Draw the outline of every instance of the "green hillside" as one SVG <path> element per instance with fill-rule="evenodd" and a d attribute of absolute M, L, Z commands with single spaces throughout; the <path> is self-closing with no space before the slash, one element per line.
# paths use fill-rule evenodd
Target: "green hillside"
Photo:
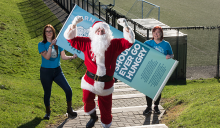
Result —
<path fill-rule="evenodd" d="M 220 100 L 219 102 L 220 97 L 219 93 L 220 89 L 220 85 L 218 81 L 217 80 L 213 78 L 214 79 L 209 79 L 203 80 L 205 79 L 195 80 L 187 80 L 187 83 L 182 85 L 180 81 L 177 81 L 177 84 L 173 83 L 168 83 L 165 87 L 162 93 L 162 98 L 164 103 L 162 106 L 165 108 L 166 112 L 164 116 L 163 115 L 161 124 L 162 123 L 166 124 L 169 128 L 219 128 L 220 126 L 220 113 L 219 115 L 220 107 Z"/>
<path fill-rule="evenodd" d="M 51 99 L 51 106 L 52 112 L 50 121 L 41 120 L 45 113 L 45 109 L 43 101 L 43 89 L 39 77 L 40 72 L 41 56 L 38 52 L 38 44 L 42 39 L 43 27 L 47 24 L 51 24 L 55 27 L 57 34 L 61 28 L 62 25 L 53 14 L 41 0 L 1 0 L 0 3 L 0 49 L 0 111 L 0 128 L 26 127 L 30 128 L 33 127 L 37 127 L 41 128 L 47 126 L 45 125 L 56 123 L 59 119 L 63 120 L 66 109 L 66 100 L 64 91 L 55 83 L 53 83 Z M 86 69 L 84 65 L 79 67 L 82 61 L 79 58 L 71 61 L 67 60 L 61 60 L 61 67 L 67 80 L 72 88 L 73 94 L 73 107 L 76 109 L 82 106 L 82 92 L 80 86 L 80 82 L 81 78 L 84 74 Z M 69 56 L 71 54 L 66 52 Z"/>

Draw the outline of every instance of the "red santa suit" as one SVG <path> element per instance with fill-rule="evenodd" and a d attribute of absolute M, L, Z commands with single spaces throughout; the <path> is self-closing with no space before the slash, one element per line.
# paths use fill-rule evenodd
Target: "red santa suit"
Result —
<path fill-rule="evenodd" d="M 113 75 L 115 70 L 117 57 L 126 49 L 131 47 L 135 40 L 133 31 L 129 28 L 129 32 L 124 32 L 124 38 L 112 39 L 114 38 L 111 39 L 109 45 L 106 50 L 103 56 L 104 57 L 96 56 L 95 56 L 91 49 L 92 49 L 91 45 L 92 39 L 91 41 L 91 37 L 80 37 L 76 36 L 77 30 L 77 28 L 73 29 L 72 30 L 70 25 L 65 32 L 64 36 L 71 45 L 73 47 L 83 52 L 85 57 L 84 62 L 87 68 L 87 72 L 89 71 L 91 73 L 101 77 L 106 75 L 113 78 Z M 88 114 L 89 114 L 93 113 L 96 109 L 95 101 L 94 100 L 96 94 L 98 97 L 98 105 L 100 110 L 101 118 L 101 122 L 106 125 L 111 124 L 112 120 L 111 110 L 112 108 L 112 93 L 114 89 L 113 84 L 114 86 L 114 79 L 110 80 L 111 81 L 105 82 L 97 81 L 89 77 L 86 72 L 81 81 L 81 88 L 83 89 L 83 93 L 84 111 Z M 107 31 L 111 31 L 108 24 L 107 24 L 103 22 L 99 22 L 94 24 L 90 31 L 94 33 L 98 28 L 102 27 Z"/>

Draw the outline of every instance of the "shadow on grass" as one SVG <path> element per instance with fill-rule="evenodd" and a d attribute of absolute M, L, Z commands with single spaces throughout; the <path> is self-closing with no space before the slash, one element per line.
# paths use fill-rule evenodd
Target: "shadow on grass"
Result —
<path fill-rule="evenodd" d="M 166 86 L 173 85 L 186 85 L 186 80 L 184 79 L 172 79 L 174 80 L 169 80 L 166 85 Z"/>
<path fill-rule="evenodd" d="M 58 33 L 62 26 L 62 25 L 57 18 L 51 11 L 44 3 L 42 0 L 27 0 L 25 1 L 17 4 L 17 5 L 23 18 L 30 35 L 30 36 L 32 39 L 42 35 L 44 26 L 48 24 L 49 24 L 53 25 L 56 31 L 56 33 Z"/>
<path fill-rule="evenodd" d="M 35 117 L 34 119 L 29 122 L 18 127 L 16 128 L 34 128 L 38 125 L 40 124 L 40 123 L 43 119 L 39 117 Z"/>

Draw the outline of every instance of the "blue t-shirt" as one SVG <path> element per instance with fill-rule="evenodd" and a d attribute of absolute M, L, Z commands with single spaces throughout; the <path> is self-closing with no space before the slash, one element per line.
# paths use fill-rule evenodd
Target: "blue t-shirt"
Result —
<path fill-rule="evenodd" d="M 153 40 L 148 40 L 143 43 L 151 47 L 164 54 L 165 55 L 172 55 L 173 53 L 172 49 L 169 43 L 170 42 L 168 42 L 164 40 L 161 40 L 163 41 L 158 44 Z"/>
<path fill-rule="evenodd" d="M 58 56 L 56 51 L 54 47 L 55 46 L 52 46 L 52 50 L 50 59 L 49 60 L 45 59 L 41 54 L 42 62 L 41 67 L 48 68 L 58 68 L 56 67 L 60 66 L 60 55 L 61 51 L 65 50 L 64 49 L 58 46 Z M 52 44 L 48 42 L 44 44 L 43 42 L 39 42 L 38 47 L 39 53 L 40 53 L 44 51 L 48 51 L 49 45 Z"/>

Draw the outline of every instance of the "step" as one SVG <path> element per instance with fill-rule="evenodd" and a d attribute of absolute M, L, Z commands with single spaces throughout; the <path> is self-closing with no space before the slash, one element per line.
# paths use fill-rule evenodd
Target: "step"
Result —
<path fill-rule="evenodd" d="M 119 128 L 169 128 L 164 124 L 157 124 L 153 125 L 146 125 L 138 126 L 124 127 L 116 127 Z"/>
<path fill-rule="evenodd" d="M 132 91 L 136 91 L 136 89 L 132 88 L 126 88 L 122 89 L 114 89 L 114 92 L 121 92 Z"/>
<path fill-rule="evenodd" d="M 112 108 L 112 113 L 128 112 L 143 111 L 146 109 L 147 105 L 142 105 L 144 106 L 134 106 L 124 107 Z M 84 109 L 81 109 L 75 112 L 79 113 L 77 114 L 80 115 L 86 115 L 86 112 L 85 114 Z M 164 110 L 164 109 L 161 105 L 158 105 L 158 106 L 160 110 L 162 114 Z M 100 114 L 100 112 L 98 108 L 98 105 L 96 110 L 97 114 Z"/>
<path fill-rule="evenodd" d="M 125 99 L 134 98 L 145 97 L 146 95 L 142 93 L 137 93 L 139 94 L 133 94 L 119 95 L 113 95 L 112 97 L 113 101 L 115 99 Z M 98 97 L 97 98 L 96 96 L 95 101 L 97 101 Z"/>
<path fill-rule="evenodd" d="M 114 87 L 117 88 L 118 87 L 122 87 L 127 86 L 125 87 L 130 87 L 130 86 L 122 82 L 118 83 L 114 83 Z"/>

